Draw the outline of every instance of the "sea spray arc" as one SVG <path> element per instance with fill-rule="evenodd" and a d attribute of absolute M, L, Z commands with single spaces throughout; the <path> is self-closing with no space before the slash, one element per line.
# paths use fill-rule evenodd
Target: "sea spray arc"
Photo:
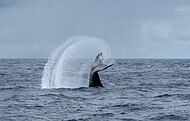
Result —
<path fill-rule="evenodd" d="M 95 38 L 84 36 L 75 36 L 62 43 L 62 45 L 58 47 L 55 51 L 53 51 L 49 58 L 47 63 L 45 66 L 42 79 L 42 85 L 41 83 L 42 88 L 71 88 L 88 87 L 88 77 L 90 70 L 90 64 L 91 60 L 88 59 L 93 59 L 96 54 L 100 52 L 104 53 L 105 58 L 109 58 L 111 51 L 110 46 L 103 40 L 102 40 Z"/>

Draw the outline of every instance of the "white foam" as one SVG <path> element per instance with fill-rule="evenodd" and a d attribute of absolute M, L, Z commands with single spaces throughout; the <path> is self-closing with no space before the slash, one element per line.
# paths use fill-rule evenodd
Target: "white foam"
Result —
<path fill-rule="evenodd" d="M 45 66 L 42 79 L 42 85 L 41 83 L 42 88 L 72 88 L 87 87 L 88 85 L 88 76 L 90 69 L 90 62 L 93 61 L 88 59 L 94 59 L 94 58 L 98 53 L 103 52 L 104 59 L 105 58 L 109 58 L 110 56 L 111 50 L 109 45 L 103 40 L 102 40 L 95 38 L 84 36 L 76 36 L 71 38 L 66 41 L 59 47 L 53 52 L 49 58 L 48 62 Z"/>

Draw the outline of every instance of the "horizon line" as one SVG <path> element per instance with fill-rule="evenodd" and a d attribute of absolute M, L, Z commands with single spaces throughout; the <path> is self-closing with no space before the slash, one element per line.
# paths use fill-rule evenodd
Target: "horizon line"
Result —
<path fill-rule="evenodd" d="M 149 58 L 145 58 L 139 57 L 141 58 L 108 58 L 111 59 L 117 59 L 115 60 L 124 59 L 151 59 L 149 60 L 158 59 L 190 59 L 190 58 L 182 58 L 184 57 L 178 58 L 160 58 L 162 57 L 155 58 L 151 58 L 147 57 Z M 1 57 L 3 58 L 0 57 L 0 59 L 11 59 L 9 60 L 13 59 L 11 60 L 18 59 L 42 59 L 46 60 L 50 58 L 21 58 L 23 57 L 19 58 L 5 58 Z M 78 59 L 91 59 L 89 58 L 75 58 Z"/>

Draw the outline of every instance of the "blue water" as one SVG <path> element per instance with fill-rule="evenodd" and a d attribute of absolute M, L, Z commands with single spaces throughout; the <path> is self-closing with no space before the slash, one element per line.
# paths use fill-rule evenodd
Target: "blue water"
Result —
<path fill-rule="evenodd" d="M 126 60 L 122 59 L 120 60 L 116 60 L 115 65 L 109 69 L 99 73 L 105 88 L 89 88 L 85 87 L 76 89 L 40 89 L 42 73 L 47 60 L 33 59 L 0 59 L 0 120 L 5 121 L 58 121 L 77 120 L 108 121 L 121 121 L 119 120 L 128 121 L 150 121 L 161 120 L 165 121 L 176 120 L 190 120 L 190 60 L 145 60 L 141 59 L 137 60 L 130 59 Z"/>

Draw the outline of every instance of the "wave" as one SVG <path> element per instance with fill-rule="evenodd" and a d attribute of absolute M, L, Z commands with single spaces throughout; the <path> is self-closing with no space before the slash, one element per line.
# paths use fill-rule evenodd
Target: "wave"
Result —
<path fill-rule="evenodd" d="M 186 117 L 172 114 L 169 114 L 165 115 L 158 116 L 151 118 L 151 120 L 188 120 L 189 118 L 190 117 Z"/>

